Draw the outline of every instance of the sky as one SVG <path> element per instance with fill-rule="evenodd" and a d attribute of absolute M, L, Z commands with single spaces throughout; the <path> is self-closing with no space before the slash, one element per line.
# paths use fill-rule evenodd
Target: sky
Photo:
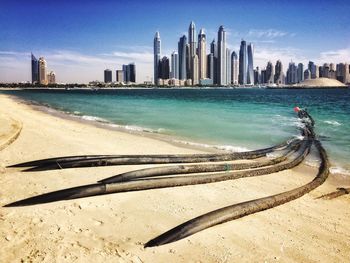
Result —
<path fill-rule="evenodd" d="M 318 64 L 329 63 L 350 62 L 350 0 L 321 1 L 311 0 L 248 1 L 244 0 L 187 1 L 181 0 L 172 1 L 106 0 L 100 1 L 84 0 L 57 1 L 51 0 L 0 0 L 0 82 L 10 82 L 31 81 L 30 52 L 37 57 L 45 57 L 49 71 L 55 71 L 57 81 L 63 83 L 86 83 L 93 80 L 103 80 L 103 70 L 109 68 L 114 71 L 121 68 L 122 64 L 134 62 L 136 66 L 137 82 L 141 83 L 146 80 L 153 80 L 153 39 L 156 31 L 160 32 L 162 44 L 162 55 L 170 56 L 171 52 L 177 49 L 177 44 L 180 37 L 187 33 L 190 22 L 194 21 L 198 35 L 200 28 L 204 28 L 207 35 L 208 54 L 211 40 L 217 38 L 217 32 L 220 25 L 224 26 L 227 33 L 227 44 L 230 50 L 238 52 L 241 39 L 254 44 L 254 67 L 264 68 L 269 60 L 275 63 L 277 59 L 281 60 L 286 71 L 289 61 L 307 63 L 310 59 Z M 115 72 L 112 77 L 115 81 Z"/>

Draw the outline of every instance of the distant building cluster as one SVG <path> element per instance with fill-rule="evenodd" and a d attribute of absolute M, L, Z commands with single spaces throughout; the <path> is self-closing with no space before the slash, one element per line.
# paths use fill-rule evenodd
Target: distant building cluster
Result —
<path fill-rule="evenodd" d="M 48 73 L 46 59 L 45 61 L 44 57 L 40 57 L 39 60 L 32 54 L 31 55 L 31 64 L 32 80 L 32 84 L 39 84 L 43 85 L 54 84 L 56 83 L 56 77 L 55 72 L 51 71 L 49 72 Z"/>
<path fill-rule="evenodd" d="M 258 66 L 254 71 L 255 79 L 255 84 L 264 84 L 269 85 L 273 84 L 280 85 L 289 85 L 296 84 L 309 79 L 326 78 L 335 79 L 343 83 L 350 83 L 350 66 L 348 63 L 330 64 L 326 63 L 321 66 L 317 66 L 314 62 L 310 61 L 304 69 L 304 64 L 300 63 L 296 65 L 294 62 L 290 62 L 287 70 L 284 76 L 282 63 L 279 59 L 274 66 L 271 62 L 268 62 L 266 68 L 260 71 Z"/>
<path fill-rule="evenodd" d="M 216 85 L 225 86 L 242 84 L 243 85 L 254 85 L 254 74 L 253 59 L 254 49 L 251 43 L 247 44 L 246 41 L 242 40 L 238 59 L 237 53 L 227 48 L 226 37 L 226 32 L 223 26 L 220 26 L 218 32 L 217 43 L 213 40 L 210 44 L 210 53 L 207 55 L 207 48 L 206 35 L 204 29 L 201 29 L 196 39 L 196 30 L 194 22 L 191 22 L 188 31 L 188 38 L 185 34 L 179 39 L 177 51 L 173 51 L 170 58 L 166 56 L 161 56 L 161 42 L 160 33 L 156 32 L 154 39 L 154 81 L 155 85 L 171 85 L 175 86 L 194 85 Z"/>
<path fill-rule="evenodd" d="M 115 81 L 114 83 L 119 84 L 128 84 L 135 83 L 136 81 L 136 67 L 134 63 L 131 63 L 127 65 L 123 65 L 121 70 L 116 70 L 116 76 Z M 105 69 L 104 72 L 104 83 L 113 83 L 112 70 L 108 69 Z"/>
<path fill-rule="evenodd" d="M 240 46 L 239 54 L 227 48 L 226 39 L 226 32 L 223 26 L 219 27 L 217 39 L 217 43 L 213 40 L 210 44 L 210 53 L 207 55 L 206 36 L 204 29 L 201 29 L 196 39 L 196 28 L 194 22 L 191 22 L 188 30 L 188 36 L 184 35 L 178 40 L 178 49 L 172 52 L 170 57 L 161 55 L 161 42 L 160 33 L 156 32 L 154 39 L 154 84 L 162 86 L 186 86 L 207 85 L 230 86 L 242 85 L 246 86 L 253 85 L 290 85 L 302 82 L 305 79 L 314 79 L 319 77 L 336 79 L 344 83 L 350 83 L 349 64 L 345 63 L 341 63 L 336 65 L 327 63 L 322 66 L 318 66 L 310 61 L 306 69 L 301 62 L 297 66 L 294 62 L 290 62 L 285 75 L 282 63 L 279 59 L 274 66 L 270 60 L 267 64 L 266 67 L 260 70 L 257 66 L 254 70 L 254 48 L 252 44 L 242 40 Z"/>

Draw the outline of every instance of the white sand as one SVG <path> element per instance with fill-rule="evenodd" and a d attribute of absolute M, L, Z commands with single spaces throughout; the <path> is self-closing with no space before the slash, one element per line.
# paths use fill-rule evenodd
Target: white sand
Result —
<path fill-rule="evenodd" d="M 299 199 L 279 207 L 216 226 L 174 243 L 154 248 L 143 249 L 144 243 L 175 226 L 194 217 L 221 207 L 285 191 L 310 181 L 316 173 L 315 169 L 302 167 L 265 176 L 210 184 L 106 195 L 26 207 L 5 208 L 0 207 L 0 262 L 266 262 L 347 262 L 350 257 L 350 195 L 345 195 L 332 200 L 314 199 L 324 194 L 335 191 L 337 186 L 350 186 L 349 179 L 344 179 L 341 184 L 332 178 L 319 188 Z M 11 118 L 15 121 L 23 123 L 23 129 L 19 137 L 10 145 L 0 151 L 0 206 L 34 195 L 83 184 L 93 183 L 100 179 L 122 172 L 147 166 L 122 166 L 72 169 L 27 173 L 4 167 L 15 163 L 58 156 L 86 154 L 132 154 L 191 153 L 199 151 L 179 147 L 143 136 L 108 130 L 46 114 L 35 110 L 4 95 L 0 95 L 0 127 L 5 127 Z M 11 133 L 12 129 L 0 128 L 0 133 Z M 0 139 L 0 144 L 6 139 Z"/>

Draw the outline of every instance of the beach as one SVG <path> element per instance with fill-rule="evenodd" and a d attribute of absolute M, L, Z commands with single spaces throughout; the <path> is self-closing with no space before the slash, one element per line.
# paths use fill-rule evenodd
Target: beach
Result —
<path fill-rule="evenodd" d="M 4 208 L 3 205 L 32 196 L 52 191 L 91 183 L 122 172 L 148 167 L 152 165 L 98 167 L 26 173 L 17 168 L 5 168 L 10 165 L 22 162 L 59 156 L 95 154 L 174 154 L 203 153 L 208 150 L 185 147 L 154 138 L 142 133 L 133 133 L 113 130 L 68 118 L 64 118 L 40 111 L 6 95 L 0 95 L 0 127 L 0 132 L 6 135 L 0 137 L 0 146 L 6 144 L 0 152 L 0 241 L 0 262 L 211 262 L 346 262 L 350 256 L 350 227 L 349 194 L 330 200 L 316 199 L 321 196 L 336 191 L 336 187 L 349 187 L 350 180 L 346 177 L 332 175 L 323 185 L 303 197 L 278 207 L 210 228 L 182 240 L 170 244 L 152 248 L 143 248 L 146 242 L 183 222 L 210 211 L 233 204 L 287 191 L 311 181 L 317 173 L 317 169 L 302 165 L 293 169 L 263 176 L 208 184 L 104 195 L 25 207 Z M 11 143 L 5 144 L 21 126 L 21 133 Z"/>

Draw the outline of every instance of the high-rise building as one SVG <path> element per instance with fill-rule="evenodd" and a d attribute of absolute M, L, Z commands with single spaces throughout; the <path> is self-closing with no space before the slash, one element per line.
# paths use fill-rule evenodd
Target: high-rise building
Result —
<path fill-rule="evenodd" d="M 247 50 L 246 41 L 242 40 L 241 42 L 239 54 L 239 84 L 243 85 L 247 84 L 247 74 L 248 70 L 247 59 Z"/>
<path fill-rule="evenodd" d="M 165 56 L 161 59 L 160 65 L 159 63 L 160 67 L 159 70 L 160 74 L 160 78 L 164 80 L 169 79 L 170 77 L 170 67 L 169 58 Z"/>
<path fill-rule="evenodd" d="M 178 47 L 179 65 L 179 79 L 181 80 L 185 80 L 187 79 L 186 62 L 186 49 L 187 39 L 185 35 L 183 35 L 180 39 L 178 43 Z"/>
<path fill-rule="evenodd" d="M 303 81 L 304 79 L 304 73 L 303 75 L 304 71 L 304 67 L 302 63 L 300 63 L 298 64 L 297 75 L 297 82 L 299 83 Z"/>
<path fill-rule="evenodd" d="M 171 72 L 170 77 L 174 79 L 179 79 L 179 61 L 178 54 L 175 50 L 171 55 Z"/>
<path fill-rule="evenodd" d="M 260 77 L 261 75 L 260 83 L 262 84 L 266 84 L 267 83 L 266 76 L 266 69 L 262 69 L 261 72 Z"/>
<path fill-rule="evenodd" d="M 199 69 L 199 79 L 203 79 L 207 78 L 207 63 L 206 44 L 206 36 L 204 30 L 205 29 L 201 29 L 199 34 L 198 37 L 198 51 Z"/>
<path fill-rule="evenodd" d="M 31 66 L 32 80 L 32 84 L 40 83 L 39 82 L 39 63 L 35 56 L 32 53 L 31 56 Z"/>
<path fill-rule="evenodd" d="M 254 84 L 256 85 L 261 84 L 261 78 L 260 71 L 259 67 L 256 67 L 255 71 L 254 69 Z"/>
<path fill-rule="evenodd" d="M 192 61 L 192 59 L 196 53 L 197 48 L 196 37 L 196 32 L 195 25 L 193 21 L 192 20 L 189 26 L 188 32 L 188 36 L 190 48 L 190 58 Z"/>
<path fill-rule="evenodd" d="M 226 81 L 227 85 L 231 85 L 232 84 L 231 81 L 232 77 L 231 62 L 231 50 L 227 48 L 226 49 L 226 70 L 227 72 L 226 79 L 227 77 Z"/>
<path fill-rule="evenodd" d="M 192 66 L 193 76 L 192 81 L 192 85 L 198 85 L 199 83 L 199 62 L 198 55 L 195 55 L 192 60 L 193 62 Z"/>
<path fill-rule="evenodd" d="M 254 70 L 253 61 L 253 57 L 254 51 L 253 46 L 250 42 L 247 47 L 247 84 L 254 84 Z"/>
<path fill-rule="evenodd" d="M 135 83 L 136 81 L 136 67 L 134 63 L 130 63 L 130 64 L 122 66 L 123 76 L 124 83 Z M 157 69 L 157 72 L 159 72 L 159 69 Z M 159 67 L 159 62 L 158 65 Z"/>
<path fill-rule="evenodd" d="M 315 62 L 309 61 L 308 66 L 309 71 L 310 69 L 311 75 L 311 79 L 315 79 L 316 77 L 317 66 L 313 63 Z"/>
<path fill-rule="evenodd" d="M 207 55 L 207 78 L 212 80 L 213 83 L 214 75 L 214 55 L 211 53 Z"/>
<path fill-rule="evenodd" d="M 111 83 L 112 81 L 112 71 L 109 69 L 105 69 L 104 72 L 104 82 L 107 83 Z"/>
<path fill-rule="evenodd" d="M 159 32 L 157 31 L 154 38 L 154 81 L 155 85 L 158 85 L 159 72 L 158 71 L 159 67 L 159 63 L 161 55 L 161 41 Z M 123 79 L 126 80 L 126 78 Z"/>
<path fill-rule="evenodd" d="M 215 42 L 215 40 L 213 40 L 210 45 L 210 54 L 214 55 L 213 56 L 213 75 L 212 75 L 209 77 L 213 80 L 213 84 L 218 84 L 218 59 L 217 46 Z"/>
<path fill-rule="evenodd" d="M 218 33 L 218 44 L 217 48 L 218 56 L 218 85 L 225 86 L 227 85 L 227 77 L 226 58 L 226 33 L 223 26 L 220 26 Z"/>
<path fill-rule="evenodd" d="M 296 84 L 298 81 L 298 75 L 297 66 L 294 64 L 296 63 L 290 62 L 289 65 L 287 72 L 287 78 L 286 83 L 289 84 Z"/>
<path fill-rule="evenodd" d="M 270 61 L 267 63 L 266 70 L 265 83 L 268 84 L 273 84 L 274 82 L 274 69 L 273 65 Z"/>
<path fill-rule="evenodd" d="M 136 83 L 136 67 L 134 63 L 130 63 L 128 66 L 129 76 L 128 82 L 135 83 Z"/>
<path fill-rule="evenodd" d="M 116 70 L 116 82 L 121 83 L 125 82 L 124 81 L 124 71 L 122 70 Z"/>
<path fill-rule="evenodd" d="M 274 83 L 280 85 L 280 84 L 284 84 L 284 83 L 283 66 L 281 61 L 279 60 L 277 60 L 275 67 Z"/>
<path fill-rule="evenodd" d="M 190 54 L 190 45 L 188 42 L 186 45 L 186 79 L 191 79 L 191 74 L 192 76 L 191 70 L 191 66 L 192 60 Z"/>
<path fill-rule="evenodd" d="M 231 57 L 231 82 L 233 85 L 237 85 L 238 83 L 238 58 L 236 52 L 233 51 Z"/>
<path fill-rule="evenodd" d="M 48 84 L 55 84 L 56 82 L 56 77 L 55 72 L 51 71 L 50 71 L 48 75 L 47 73 L 47 80 Z"/>
<path fill-rule="evenodd" d="M 308 80 L 311 79 L 311 71 L 308 69 L 307 68 L 304 72 L 304 80 Z"/>
<path fill-rule="evenodd" d="M 47 65 L 45 59 L 42 57 L 40 57 L 38 62 L 39 68 L 39 83 L 43 85 L 47 85 L 47 75 L 46 71 Z"/>

